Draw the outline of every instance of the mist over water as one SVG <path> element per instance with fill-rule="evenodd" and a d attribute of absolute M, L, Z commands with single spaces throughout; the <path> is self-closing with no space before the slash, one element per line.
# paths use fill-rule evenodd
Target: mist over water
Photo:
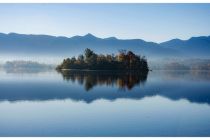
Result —
<path fill-rule="evenodd" d="M 63 56 L 59 55 L 46 55 L 48 54 L 42 55 L 35 54 L 33 55 L 27 55 L 27 53 L 23 54 L 15 54 L 9 53 L 11 54 L 1 54 L 0 60 L 0 64 L 4 64 L 8 61 L 31 61 L 40 63 L 49 64 L 53 64 L 57 65 L 62 62 L 63 59 L 70 56 L 72 55 L 65 56 L 64 54 Z"/>

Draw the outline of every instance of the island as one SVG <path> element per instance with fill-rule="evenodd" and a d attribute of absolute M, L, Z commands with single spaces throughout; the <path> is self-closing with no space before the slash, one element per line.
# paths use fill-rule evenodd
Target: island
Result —
<path fill-rule="evenodd" d="M 105 55 L 101 54 L 97 54 L 93 51 L 91 49 L 87 48 L 86 50 L 85 48 L 84 54 L 79 55 L 77 58 L 73 57 L 64 59 L 62 63 L 55 68 L 58 70 L 69 70 L 73 69 L 84 70 L 121 70 L 119 71 L 127 70 L 125 71 L 129 70 L 142 71 L 140 72 L 146 73 L 149 71 L 148 64 L 146 59 L 145 56 L 142 56 L 134 54 L 132 51 L 120 50 L 118 54 L 116 55 L 112 54 L 112 55 L 109 54 Z"/>

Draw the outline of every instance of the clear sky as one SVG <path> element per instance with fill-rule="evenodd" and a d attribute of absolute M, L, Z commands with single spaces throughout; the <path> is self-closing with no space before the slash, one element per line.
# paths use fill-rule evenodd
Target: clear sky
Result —
<path fill-rule="evenodd" d="M 160 42 L 175 38 L 187 39 L 193 36 L 210 36 L 210 4 L 0 4 L 0 32 L 7 33 L 12 32 L 28 34 L 44 34 L 70 37 L 76 35 L 84 35 L 91 32 L 92 34 L 103 38 L 113 36 L 124 39 L 139 38 L 148 41 Z"/>

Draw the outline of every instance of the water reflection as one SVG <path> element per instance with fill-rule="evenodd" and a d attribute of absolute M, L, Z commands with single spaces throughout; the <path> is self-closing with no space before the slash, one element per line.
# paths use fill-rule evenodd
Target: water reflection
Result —
<path fill-rule="evenodd" d="M 210 80 L 207 72 L 203 71 L 204 72 L 168 71 L 157 71 L 149 72 L 149 75 L 136 72 L 98 71 L 64 71 L 59 73 L 55 72 L 44 73 L 40 74 L 26 74 L 22 75 L 15 73 L 13 74 L 9 73 L 0 73 L 1 78 L 0 81 L 0 101 L 21 101 L 25 100 L 30 101 L 62 100 L 66 99 L 70 99 L 74 101 L 82 101 L 86 103 L 92 103 L 92 102 L 100 99 L 104 99 L 112 101 L 118 99 L 127 99 L 138 100 L 142 99 L 146 97 L 159 96 L 167 98 L 174 101 L 182 99 L 188 100 L 190 102 L 204 104 L 210 104 Z"/>
<path fill-rule="evenodd" d="M 210 80 L 207 72 L 171 71 L 152 71 L 145 77 L 137 73 L 116 73 L 98 72 L 94 71 L 86 73 L 82 72 L 75 72 L 57 73 L 56 71 L 43 73 L 27 73 L 23 74 L 17 73 L 0 72 L 0 110 L 1 114 L 0 119 L 0 136 L 209 136 L 210 125 L 209 121 L 210 115 Z M 85 89 L 86 83 L 89 88 Z"/>
<path fill-rule="evenodd" d="M 38 73 L 36 74 L 46 72 L 53 71 L 53 69 L 6 69 L 6 73 L 11 74 L 9 73 L 14 74 L 14 73 L 19 74 L 35 74 Z"/>
<path fill-rule="evenodd" d="M 75 82 L 76 80 L 80 85 L 84 85 L 85 90 L 87 91 L 91 90 L 94 86 L 101 85 L 112 86 L 116 86 L 120 89 L 127 90 L 125 89 L 131 90 L 132 88 L 141 84 L 144 84 L 147 78 L 148 73 L 144 73 L 137 71 L 87 71 L 69 70 L 63 70 L 65 71 L 60 71 L 58 72 L 62 74 L 64 80 Z"/>

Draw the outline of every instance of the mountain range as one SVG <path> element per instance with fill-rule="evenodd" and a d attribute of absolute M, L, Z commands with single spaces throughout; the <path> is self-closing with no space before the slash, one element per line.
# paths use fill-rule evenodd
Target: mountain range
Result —
<path fill-rule="evenodd" d="M 68 56 L 77 55 L 83 52 L 85 48 L 89 48 L 99 53 L 116 53 L 120 50 L 124 49 L 133 51 L 147 57 L 184 57 L 205 58 L 209 58 L 210 54 L 210 36 L 193 37 L 187 40 L 173 39 L 162 43 L 148 42 L 141 39 L 119 39 L 115 37 L 104 38 L 100 38 L 93 35 L 89 33 L 83 36 L 76 36 L 70 37 L 42 35 L 32 35 L 12 33 L 6 34 L 0 32 L 0 54 L 13 54 L 11 53 L 29 55 L 33 54 L 37 54 L 42 55 L 49 54 L 61 56 Z"/>

